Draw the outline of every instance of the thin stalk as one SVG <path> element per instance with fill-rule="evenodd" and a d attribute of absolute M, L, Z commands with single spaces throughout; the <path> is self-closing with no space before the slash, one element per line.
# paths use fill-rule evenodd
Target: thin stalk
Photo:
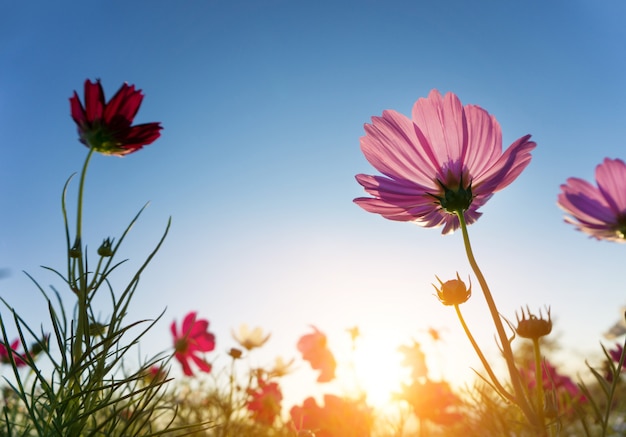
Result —
<path fill-rule="evenodd" d="M 83 340 L 87 338 L 88 330 L 87 297 L 88 291 L 85 267 L 82 240 L 82 221 L 83 197 L 86 175 L 89 163 L 95 149 L 91 148 L 87 156 L 82 169 L 80 178 L 78 196 L 75 244 L 73 248 L 78 249 L 79 254 L 78 259 L 78 316 L 74 347 L 73 350 L 73 360 L 75 369 L 79 367 L 79 362 L 83 353 Z M 75 277 L 70 279 L 75 281 Z"/>
<path fill-rule="evenodd" d="M 539 338 L 533 338 L 533 345 L 535 365 L 536 393 L 537 412 L 540 422 L 545 426 L 544 406 L 545 402 L 545 396 L 543 384 L 543 369 L 539 342 Z"/>
<path fill-rule="evenodd" d="M 496 305 L 485 278 L 476 261 L 472 250 L 467 229 L 467 225 L 464 218 L 463 211 L 457 211 L 467 256 L 469 262 L 477 278 L 482 290 L 500 341 L 503 355 L 506 361 L 512 385 L 514 390 L 516 403 L 531 424 L 539 429 L 541 426 L 541 432 L 545 432 L 545 428 L 538 423 L 538 419 L 527 399 L 514 360 L 513 352 Z"/>
<path fill-rule="evenodd" d="M 460 322 L 469 340 L 482 363 L 496 389 L 500 395 L 509 401 L 515 403 L 515 398 L 509 393 L 505 389 L 498 380 L 496 376 L 481 350 L 478 345 L 466 324 L 461 312 L 458 304 L 454 305 L 456 312 Z"/>

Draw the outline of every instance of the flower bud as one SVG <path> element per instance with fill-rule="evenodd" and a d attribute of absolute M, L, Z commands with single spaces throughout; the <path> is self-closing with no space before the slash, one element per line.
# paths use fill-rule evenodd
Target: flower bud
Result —
<path fill-rule="evenodd" d="M 113 254 L 112 246 L 113 242 L 110 238 L 106 238 L 98 249 L 97 252 L 99 256 L 104 257 L 111 257 Z"/>
<path fill-rule="evenodd" d="M 50 350 L 49 349 L 49 343 L 50 335 L 48 334 L 40 341 L 35 342 L 31 345 L 29 353 L 30 353 L 33 358 L 34 358 L 38 355 L 45 350 L 46 351 Z"/>
<path fill-rule="evenodd" d="M 96 337 L 104 337 L 107 331 L 107 325 L 97 322 L 93 322 L 89 324 L 89 332 L 91 336 Z"/>
<path fill-rule="evenodd" d="M 445 305 L 459 305 L 467 301 L 471 295 L 471 280 L 469 290 L 460 278 L 460 277 L 457 271 L 457 279 L 449 280 L 444 283 L 437 277 L 436 277 L 440 284 L 440 288 L 432 284 L 437 292 L 438 299 Z"/>
<path fill-rule="evenodd" d="M 82 250 L 81 249 L 81 243 L 80 239 L 77 239 L 72 247 L 69 251 L 69 257 L 72 258 L 77 258 L 81 257 Z"/>
<path fill-rule="evenodd" d="M 231 348 L 228 352 L 228 355 L 232 357 L 234 359 L 240 359 L 242 355 L 242 351 L 239 349 L 235 348 Z"/>
<path fill-rule="evenodd" d="M 539 313 L 539 317 L 538 317 L 531 313 L 527 306 L 525 314 L 523 307 L 521 311 L 521 319 L 516 313 L 517 323 L 516 333 L 521 337 L 536 340 L 549 334 L 552 329 L 552 323 L 550 315 L 550 308 L 547 308 L 547 319 L 544 319 L 540 309 Z"/>

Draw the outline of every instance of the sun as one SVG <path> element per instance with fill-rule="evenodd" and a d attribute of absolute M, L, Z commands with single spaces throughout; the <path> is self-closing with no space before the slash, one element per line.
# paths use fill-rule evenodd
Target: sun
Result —
<path fill-rule="evenodd" d="M 402 382 L 406 380 L 407 370 L 401 366 L 402 357 L 398 350 L 398 346 L 389 341 L 388 336 L 380 334 L 364 336 L 357 339 L 351 354 L 344 363 L 343 381 L 355 391 L 365 394 L 368 404 L 374 407 L 381 408 L 389 405 L 392 399 L 392 393 L 400 391 Z"/>

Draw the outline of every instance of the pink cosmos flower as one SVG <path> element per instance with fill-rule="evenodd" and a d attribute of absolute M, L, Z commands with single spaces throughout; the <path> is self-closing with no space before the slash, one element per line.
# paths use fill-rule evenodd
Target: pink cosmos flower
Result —
<path fill-rule="evenodd" d="M 353 201 L 367 211 L 379 214 L 388 219 L 399 221 L 413 221 L 424 227 L 437 227 L 443 225 L 443 235 L 460 227 L 456 211 L 463 211 L 466 224 L 474 223 L 482 213 L 476 211 L 487 202 L 493 194 L 509 185 L 529 163 L 531 158 L 530 152 L 536 147 L 536 143 L 529 141 L 530 134 L 519 138 L 503 154 L 501 129 L 496 119 L 480 107 L 473 105 L 463 106 L 455 94 L 449 93 L 442 97 L 438 90 L 432 90 L 427 98 L 420 98 L 414 105 L 411 119 L 393 110 L 385 110 L 381 117 L 372 117 L 372 123 L 365 125 L 366 134 L 360 141 L 362 150 L 366 158 L 384 176 L 357 175 L 356 179 L 372 197 L 357 198 Z"/>
<path fill-rule="evenodd" d="M 584 180 L 577 178 L 569 178 L 561 187 L 561 192 L 558 196 L 558 205 L 567 213 L 572 216 L 565 216 L 565 221 L 573 225 L 579 230 L 588 234 L 596 239 L 620 242 L 626 242 L 626 165 L 623 160 L 606 158 L 603 162 L 596 167 L 595 175 L 597 187 Z"/>
<path fill-rule="evenodd" d="M 310 363 L 312 369 L 321 371 L 317 380 L 319 382 L 327 382 L 332 380 L 335 376 L 336 362 L 332 352 L 328 349 L 326 336 L 313 325 L 314 332 L 301 337 L 297 345 L 298 350 L 302 353 L 302 358 Z"/>
<path fill-rule="evenodd" d="M 83 106 L 76 92 L 70 99 L 71 115 L 78 127 L 80 141 L 87 146 L 103 154 L 121 156 L 132 153 L 153 142 L 160 136 L 161 124 L 155 122 L 131 126 L 143 99 L 142 90 L 136 90 L 134 85 L 123 84 L 116 94 L 106 103 L 103 89 L 99 80 L 94 83 L 86 79 L 84 87 L 84 99 L 85 105 Z"/>
<path fill-rule="evenodd" d="M 176 327 L 176 322 L 172 322 L 171 327 L 171 331 L 174 339 L 175 357 L 182 365 L 184 374 L 188 376 L 192 376 L 193 372 L 188 361 L 193 361 L 199 368 L 202 372 L 211 372 L 211 365 L 198 355 L 199 352 L 208 352 L 214 350 L 215 346 L 215 339 L 214 334 L 208 332 L 209 321 L 202 319 L 196 319 L 196 312 L 191 312 L 184 318 L 180 333 Z"/>

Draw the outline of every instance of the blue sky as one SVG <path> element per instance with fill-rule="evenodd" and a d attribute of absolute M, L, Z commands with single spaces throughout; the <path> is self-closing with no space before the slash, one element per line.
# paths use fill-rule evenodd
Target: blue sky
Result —
<path fill-rule="evenodd" d="M 593 241 L 564 223 L 556 202 L 559 186 L 570 175 L 592 179 L 595 166 L 606 157 L 626 158 L 626 72 L 625 4 L 619 0 L 542 2 L 462 1 L 319 1 L 281 0 L 172 2 L 156 0 L 0 4 L 0 178 L 3 212 L 0 216 L 0 265 L 13 273 L 0 282 L 0 294 L 36 324 L 45 319 L 45 304 L 21 271 L 26 270 L 44 284 L 61 285 L 39 265 L 64 268 L 64 237 L 60 205 L 61 188 L 70 174 L 79 171 L 86 154 L 69 115 L 68 97 L 88 79 L 100 78 L 109 97 L 127 80 L 146 94 L 137 122 L 162 121 L 162 138 L 140 152 L 123 158 L 96 156 L 89 170 L 86 192 L 85 240 L 94 250 L 106 236 L 117 236 L 146 200 L 152 203 L 130 235 L 122 256 L 131 259 L 120 280 L 144 259 L 172 216 L 172 230 L 159 255 L 143 277 L 131 317 L 151 317 L 168 308 L 145 348 L 157 352 L 169 346 L 168 323 L 194 309 L 209 320 L 219 342 L 215 358 L 234 345 L 229 331 L 244 322 L 272 331 L 271 343 L 255 359 L 267 363 L 277 354 L 296 357 L 295 342 L 313 323 L 328 334 L 339 356 L 349 346 L 345 328 L 359 324 L 364 342 L 383 356 L 431 326 L 444 330 L 447 378 L 471 379 L 470 365 L 478 366 L 452 312 L 432 297 L 434 277 L 469 276 L 460 234 L 442 237 L 439 231 L 388 221 L 359 209 L 351 200 L 363 194 L 353 175 L 374 172 L 358 148 L 364 124 L 387 108 L 409 115 L 413 102 L 435 88 L 456 93 L 464 104 L 478 104 L 496 116 L 503 129 L 504 147 L 528 132 L 538 144 L 532 163 L 516 182 L 490 200 L 481 219 L 469 229 L 475 252 L 503 314 L 511 319 L 522 304 L 534 309 L 550 304 L 562 347 L 559 363 L 580 369 L 584 357 L 597 357 L 602 333 L 619 318 L 619 308 L 626 303 L 623 281 L 624 245 Z M 486 310 L 477 286 L 473 297 L 464 309 L 482 344 L 495 355 L 492 326 L 484 323 Z M 298 384 L 316 378 L 301 363 Z"/>

